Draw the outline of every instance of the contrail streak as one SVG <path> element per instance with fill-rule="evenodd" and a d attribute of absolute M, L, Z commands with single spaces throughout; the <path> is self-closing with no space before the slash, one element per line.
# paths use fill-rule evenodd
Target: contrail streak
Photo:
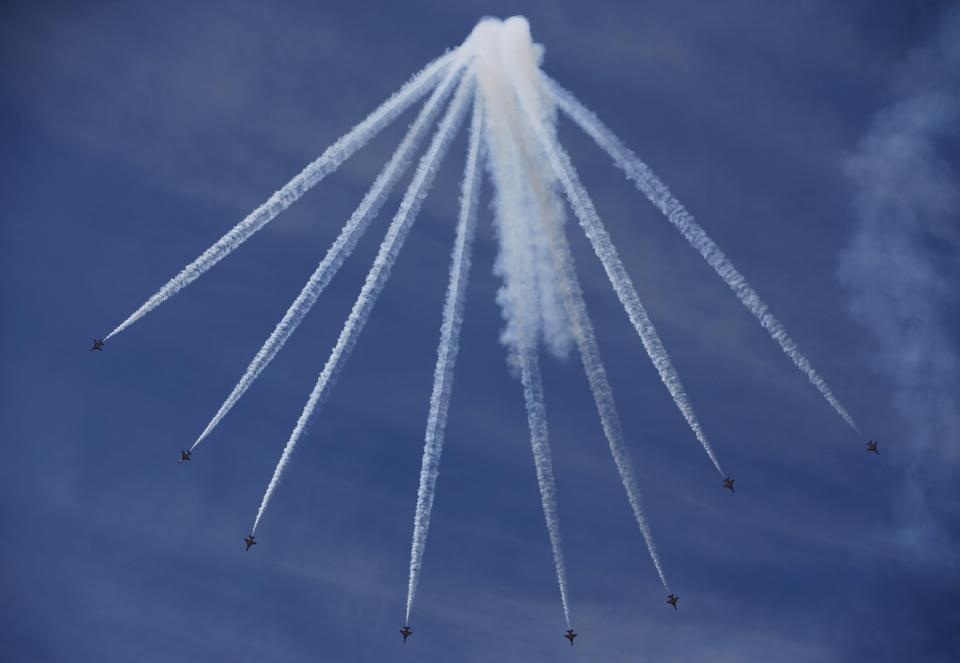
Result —
<path fill-rule="evenodd" d="M 339 371 L 352 350 L 387 279 L 398 254 L 432 184 L 441 161 L 462 122 L 468 98 L 474 84 L 472 72 L 468 71 L 463 79 L 432 140 L 427 152 L 421 159 L 413 179 L 389 228 L 364 284 L 335 346 L 331 352 L 285 447 L 264 495 L 256 516 L 252 531 L 256 530 L 300 437 L 318 404 L 325 398 Z"/>
<path fill-rule="evenodd" d="M 611 386 L 608 379 L 577 275 L 573 258 L 563 227 L 563 209 L 552 177 L 548 184 L 537 170 L 531 178 L 539 209 L 540 231 L 546 236 L 561 297 L 591 390 L 611 453 L 627 495 L 628 500 L 656 570 L 665 590 L 670 591 L 642 504 L 642 500 L 632 461 L 626 445 Z"/>
<path fill-rule="evenodd" d="M 170 280 L 138 309 L 111 332 L 104 340 L 109 339 L 125 329 L 198 278 L 297 200 L 307 191 L 336 169 L 348 158 L 367 143 L 402 112 L 426 94 L 458 52 L 454 51 L 443 56 L 429 64 L 349 132 L 325 150 L 323 154 L 309 165 L 196 259 Z"/>
<path fill-rule="evenodd" d="M 439 346 L 426 429 L 412 539 L 405 624 L 409 622 L 423 560 L 430 523 L 450 401 L 455 367 L 464 312 L 466 286 L 470 268 L 481 176 L 479 161 L 481 157 L 483 125 L 483 103 L 477 94 L 474 99 L 468 154 L 461 188 L 460 208 L 455 245 L 451 258 L 450 273 L 443 313 Z"/>
<path fill-rule="evenodd" d="M 535 69 L 528 71 L 522 65 L 511 70 L 511 81 L 553 172 L 559 181 L 578 219 L 602 264 L 617 294 L 663 382 L 698 440 L 720 474 L 724 474 L 702 429 L 683 386 L 666 350 L 637 294 L 635 289 L 586 191 L 580 182 L 567 154 L 559 144 L 554 132 L 548 130 L 539 104 L 536 86 L 539 80 Z M 514 44 L 529 42 L 528 34 L 525 39 L 514 40 Z M 529 59 L 515 58 L 521 64 Z"/>
<path fill-rule="evenodd" d="M 326 287 L 351 253 L 399 179 L 407 169 L 426 132 L 449 95 L 462 70 L 460 62 L 453 62 L 450 67 L 445 79 L 438 85 L 399 146 L 346 224 L 308 281 L 249 365 L 240 380 L 212 419 L 191 447 L 195 448 L 206 438 L 239 400 L 284 345 L 310 310 Z"/>
<path fill-rule="evenodd" d="M 534 459 L 544 515 L 550 540 L 566 623 L 569 629 L 571 623 L 566 572 L 560 534 L 556 492 L 548 436 L 543 391 L 539 365 L 534 348 L 527 347 L 520 349 L 519 358 L 520 368 L 531 438 L 531 446 Z"/>
<path fill-rule="evenodd" d="M 496 229 L 500 247 L 494 271 L 503 278 L 503 286 L 496 295 L 507 323 L 500 340 L 509 348 L 509 362 L 521 378 L 529 425 L 531 446 L 565 619 L 569 628 L 570 616 L 567 581 L 561 542 L 555 487 L 549 449 L 546 418 L 537 353 L 538 343 L 541 337 L 555 350 L 561 349 L 563 343 L 550 343 L 560 329 L 554 322 L 563 321 L 565 314 L 553 288 L 553 276 L 549 261 L 538 255 L 537 246 L 543 239 L 535 236 L 533 217 L 538 213 L 529 192 L 530 170 L 526 166 L 517 142 L 524 126 L 505 70 L 511 65 L 501 58 L 500 22 L 484 21 L 477 27 L 478 81 L 487 112 L 486 141 L 490 155 L 487 165 L 496 193 L 494 200 Z M 553 309 L 557 309 L 560 315 L 552 315 Z"/>
<path fill-rule="evenodd" d="M 598 119 L 596 115 L 582 105 L 573 95 L 547 76 L 542 75 L 560 108 L 605 151 L 646 196 L 668 219 L 713 268 L 801 371 L 849 426 L 859 433 L 857 424 L 808 360 L 800 351 L 783 326 L 732 263 L 658 177 Z"/>
<path fill-rule="evenodd" d="M 668 354 L 627 273 L 588 195 L 580 182 L 565 152 L 541 127 L 539 131 L 552 164 L 570 202 L 631 321 L 639 335 L 646 351 L 677 406 L 720 475 L 724 473 L 698 420 L 688 397 Z"/>
<path fill-rule="evenodd" d="M 558 259 L 563 263 L 559 269 L 564 298 L 573 329 L 574 336 L 608 443 L 613 458 L 625 490 L 634 516 L 656 570 L 665 590 L 670 591 L 642 504 L 642 500 L 631 457 L 624 441 L 623 433 L 612 392 L 587 310 L 565 238 L 562 238 L 562 245 L 558 246 Z"/>

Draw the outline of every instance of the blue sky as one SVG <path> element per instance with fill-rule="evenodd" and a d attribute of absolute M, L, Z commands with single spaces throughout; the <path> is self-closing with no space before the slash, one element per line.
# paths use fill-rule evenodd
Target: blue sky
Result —
<path fill-rule="evenodd" d="M 957 97 L 956 12 L 936 2 L 520 2 L 407 3 L 6 3 L 0 13 L 0 123 L 5 141 L 0 157 L 0 366 L 0 511 L 4 531 L 0 652 L 10 661 L 550 661 L 955 660 L 960 653 L 960 531 L 958 367 Z M 201 431 L 390 155 L 413 113 L 408 114 L 213 271 L 92 355 L 86 349 L 434 56 L 461 42 L 479 18 L 523 13 L 546 50 L 544 68 L 590 107 L 661 176 L 760 292 L 882 453 L 873 458 L 685 241 L 570 122 L 561 123 L 561 134 L 660 332 L 737 493 L 728 494 L 666 394 L 582 233 L 571 222 L 569 234 L 667 575 L 682 601 L 676 613 L 667 606 L 623 494 L 577 360 L 543 362 L 577 646 L 568 647 L 532 463 L 519 383 L 509 375 L 499 333 L 489 184 L 484 197 L 437 501 L 408 644 L 400 644 L 413 510 L 465 140 L 456 142 L 353 356 L 302 443 L 248 554 L 241 546 L 276 460 L 356 295 L 400 194 L 396 194 L 293 339 L 187 466 L 176 467 L 177 454 Z"/>

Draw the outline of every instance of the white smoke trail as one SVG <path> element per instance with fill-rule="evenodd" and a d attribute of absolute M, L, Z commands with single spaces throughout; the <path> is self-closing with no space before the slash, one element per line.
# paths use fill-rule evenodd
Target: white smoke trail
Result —
<path fill-rule="evenodd" d="M 467 159 L 461 188 L 460 208 L 455 245 L 451 259 L 449 280 L 443 312 L 439 346 L 426 429 L 411 548 L 405 624 L 409 623 L 425 550 L 445 434 L 445 430 L 464 311 L 466 285 L 469 274 L 481 177 L 479 162 L 481 157 L 483 124 L 483 105 L 479 96 L 475 94 Z"/>
<path fill-rule="evenodd" d="M 859 433 L 856 422 L 834 395 L 824 380 L 800 351 L 783 326 L 726 256 L 650 168 L 630 150 L 589 110 L 582 105 L 572 94 L 544 75 L 546 83 L 560 108 L 605 151 L 646 196 L 668 219 L 713 268 L 789 357 L 851 428 Z"/>
<path fill-rule="evenodd" d="M 610 450 L 627 495 L 629 503 L 659 577 L 666 591 L 670 592 L 667 582 L 642 505 L 642 500 L 631 457 L 624 441 L 623 433 L 611 387 L 600 355 L 599 348 L 576 273 L 571 253 L 566 238 L 559 227 L 546 225 L 545 231 L 550 234 L 556 268 L 566 309 L 571 322 L 573 333 Z"/>
<path fill-rule="evenodd" d="M 550 158 L 567 196 L 610 280 L 632 323 L 639 335 L 646 351 L 677 406 L 714 466 L 721 475 L 725 475 L 697 418 L 695 412 L 669 356 L 630 279 L 585 190 L 579 181 L 566 153 L 555 141 L 554 137 L 544 132 L 541 137 L 552 144 L 546 143 Z"/>
<path fill-rule="evenodd" d="M 288 340 L 352 251 L 400 177 L 407 169 L 426 132 L 452 90 L 462 70 L 462 57 L 452 63 L 445 78 L 436 88 L 401 143 L 377 178 L 291 306 L 251 362 L 240 380 L 192 446 L 197 447 L 213 430 L 239 400 Z"/>
<path fill-rule="evenodd" d="M 523 51 L 532 49 L 526 20 L 511 20 L 504 25 L 513 29 L 508 33 L 512 67 L 507 68 L 521 105 L 542 147 L 544 154 L 561 185 L 605 270 L 619 298 L 667 389 L 700 443 L 720 474 L 724 474 L 700 425 L 684 388 L 666 350 L 661 341 L 587 193 L 583 187 L 566 153 L 557 141 L 554 128 L 548 128 L 539 100 L 538 81 L 539 73 L 535 66 L 535 60 Z"/>
<path fill-rule="evenodd" d="M 109 339 L 125 329 L 198 278 L 297 200 L 307 191 L 336 169 L 348 158 L 367 143 L 409 106 L 421 98 L 431 89 L 439 75 L 449 66 L 456 52 L 445 55 L 429 64 L 349 132 L 325 150 L 323 154 L 309 165 L 196 259 L 170 280 L 138 309 L 104 338 Z"/>
<path fill-rule="evenodd" d="M 256 530 L 300 437 L 314 411 L 327 394 L 344 362 L 349 356 L 389 275 L 391 269 L 432 183 L 443 157 L 462 122 L 469 95 L 474 85 L 473 71 L 467 71 L 432 140 L 427 152 L 421 159 L 414 177 L 388 230 L 359 295 L 332 351 L 287 442 L 264 495 L 256 516 L 252 531 Z"/>
<path fill-rule="evenodd" d="M 486 113 L 485 139 L 489 154 L 487 165 L 494 187 L 495 226 L 499 242 L 495 272 L 503 278 L 503 285 L 496 295 L 507 323 L 500 340 L 508 347 L 510 364 L 519 373 L 523 386 L 534 458 L 544 514 L 553 555 L 565 619 L 569 628 L 570 620 L 566 573 L 561 544 L 555 489 L 549 450 L 541 381 L 536 351 L 541 332 L 546 336 L 550 349 L 558 349 L 564 344 L 549 342 L 556 333 L 554 321 L 564 319 L 562 305 L 555 293 L 551 296 L 553 277 L 549 264 L 538 256 L 537 243 L 544 241 L 534 233 L 532 215 L 536 210 L 531 201 L 528 180 L 531 171 L 525 169 L 518 142 L 518 133 L 522 127 L 500 53 L 501 21 L 488 19 L 481 22 L 475 31 L 478 54 L 477 75 Z M 559 309 L 559 315 L 548 314 L 552 309 Z"/>
<path fill-rule="evenodd" d="M 532 156 L 528 154 L 527 166 L 538 209 L 539 231 L 548 241 L 554 271 L 562 299 L 608 444 L 635 518 L 655 568 L 665 590 L 670 591 L 642 504 L 642 500 L 632 461 L 626 445 L 611 386 L 608 379 L 577 275 L 573 258 L 564 230 L 564 210 L 557 188 L 557 181 L 542 170 L 533 167 Z"/>
<path fill-rule="evenodd" d="M 566 572 L 560 534 L 556 492 L 548 436 L 541 376 L 535 348 L 521 348 L 518 357 L 531 438 L 531 446 L 534 459 L 544 515 L 554 559 L 556 573 L 566 622 L 569 629 L 571 623 Z"/>
<path fill-rule="evenodd" d="M 658 575 L 666 592 L 670 591 L 642 504 L 642 500 L 631 457 L 623 439 L 623 433 L 611 387 L 602 361 L 592 325 L 586 307 L 566 239 L 557 232 L 556 247 L 556 256 L 564 299 L 573 329 L 574 335 L 610 450 L 628 498 L 632 511 Z"/>

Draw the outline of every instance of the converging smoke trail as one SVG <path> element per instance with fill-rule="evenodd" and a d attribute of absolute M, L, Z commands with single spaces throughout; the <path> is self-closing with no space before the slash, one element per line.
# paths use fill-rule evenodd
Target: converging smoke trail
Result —
<path fill-rule="evenodd" d="M 563 263 L 559 269 L 567 311 L 573 327 L 574 336 L 608 443 L 613 458 L 628 498 L 629 503 L 655 568 L 665 590 L 670 591 L 642 504 L 642 500 L 631 457 L 623 439 L 623 433 L 610 384 L 602 361 L 592 325 L 574 269 L 565 237 L 558 248 L 559 260 Z"/>
<path fill-rule="evenodd" d="M 585 190 L 580 182 L 565 152 L 553 138 L 545 133 L 541 127 L 540 132 L 556 173 L 575 212 L 588 237 L 633 325 L 638 333 L 646 351 L 677 406 L 714 466 L 721 475 L 725 475 L 698 420 L 684 388 L 667 352 L 628 275 Z"/>
<path fill-rule="evenodd" d="M 533 217 L 537 211 L 531 200 L 529 188 L 530 169 L 526 168 L 517 142 L 522 126 L 506 70 L 509 65 L 501 56 L 501 22 L 485 19 L 475 29 L 478 58 L 478 84 L 487 113 L 485 139 L 490 154 L 487 165 L 494 188 L 495 227 L 499 246 L 495 272 L 503 278 L 503 285 L 496 295 L 507 323 L 500 340 L 508 347 L 510 364 L 519 373 L 523 387 L 538 484 L 566 621 L 570 626 L 570 616 L 566 573 L 561 544 L 555 489 L 547 435 L 547 428 L 537 353 L 539 340 L 543 337 L 549 350 L 561 351 L 563 330 L 556 322 L 566 322 L 562 306 L 553 288 L 553 274 L 548 262 L 538 256 L 538 246 L 545 241 L 535 234 Z M 553 315 L 553 309 L 559 309 L 559 315 Z"/>
<path fill-rule="evenodd" d="M 469 274 L 481 178 L 479 163 L 481 157 L 483 124 L 483 105 L 479 95 L 475 95 L 467 159 L 461 188 L 459 216 L 454 250 L 452 254 L 449 279 L 442 319 L 441 334 L 427 421 L 412 540 L 406 610 L 404 623 L 409 624 L 426 545 L 440 464 L 459 342 L 464 312 L 466 287 Z"/>
<path fill-rule="evenodd" d="M 783 326 L 732 263 L 658 177 L 600 121 L 594 113 L 582 105 L 573 95 L 547 76 L 542 76 L 560 108 L 607 153 L 644 194 L 668 219 L 713 268 L 789 357 L 851 428 L 859 433 L 857 424 L 808 360 L 800 351 Z"/>
<path fill-rule="evenodd" d="M 339 139 L 320 156 L 191 263 L 169 281 L 129 317 L 104 338 L 109 339 L 125 329 L 198 278 L 225 257 L 297 200 L 311 188 L 336 169 L 348 158 L 367 143 L 407 108 L 425 95 L 434 85 L 438 77 L 450 64 L 457 52 L 455 51 L 441 57 L 429 64 L 348 133 Z"/>
<path fill-rule="evenodd" d="M 536 147 L 536 138 L 525 131 L 522 136 L 528 149 L 522 153 L 533 199 L 536 204 L 537 233 L 545 238 L 551 261 L 551 267 L 567 318 L 573 339 L 577 346 L 611 453 L 625 489 L 632 510 L 657 573 L 666 591 L 670 592 L 643 508 L 638 484 L 629 452 L 626 447 L 611 387 L 609 383 L 575 269 L 573 258 L 564 231 L 564 209 L 556 188 L 557 180 L 535 166 L 535 160 L 543 152 Z"/>
<path fill-rule="evenodd" d="M 351 253 L 399 179 L 407 169 L 426 132 L 452 90 L 462 70 L 462 59 L 452 62 L 445 78 L 436 88 L 399 146 L 346 224 L 308 281 L 249 365 L 238 383 L 192 446 L 191 450 L 198 446 L 213 430 L 239 400 L 288 340 Z"/>
<path fill-rule="evenodd" d="M 556 492 L 548 436 L 541 375 L 535 349 L 529 347 L 521 349 L 518 357 L 531 437 L 531 446 L 534 459 L 544 515 L 554 559 L 556 572 L 567 628 L 571 624 L 565 563 L 562 550 Z"/>
<path fill-rule="evenodd" d="M 255 532 L 294 450 L 299 439 L 318 404 L 325 398 L 339 371 L 351 352 L 387 279 L 407 235 L 434 180 L 441 161 L 462 122 L 469 96 L 474 86 L 472 71 L 468 71 L 462 80 L 432 140 L 427 152 L 421 159 L 416 172 L 392 221 L 359 295 L 298 420 L 272 476 L 257 513 L 252 531 Z"/>
<path fill-rule="evenodd" d="M 563 230 L 562 208 L 552 181 L 548 184 L 541 179 L 538 172 L 533 177 L 540 203 L 542 231 L 547 236 L 560 291 L 573 334 L 611 453 L 627 495 L 628 500 L 652 561 L 665 590 L 670 591 L 643 507 L 639 488 L 630 454 L 625 444 L 623 433 L 611 386 L 609 382 L 575 268 L 573 257 Z"/>
<path fill-rule="evenodd" d="M 559 144 L 554 131 L 548 130 L 537 97 L 538 74 L 531 58 L 522 56 L 521 48 L 530 43 L 529 34 L 523 32 L 527 27 L 525 21 L 514 25 L 512 47 L 520 56 L 513 57 L 517 67 L 510 69 L 512 83 L 525 113 L 542 147 L 544 154 L 586 233 L 632 323 L 639 335 L 647 353 L 684 418 L 720 474 L 724 473 L 697 419 L 691 403 L 667 352 L 660 339 L 586 191 L 580 182 L 567 154 Z"/>

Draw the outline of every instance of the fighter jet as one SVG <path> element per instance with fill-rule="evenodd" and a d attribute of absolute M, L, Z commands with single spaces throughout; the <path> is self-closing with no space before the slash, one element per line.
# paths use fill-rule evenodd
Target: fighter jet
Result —
<path fill-rule="evenodd" d="M 412 630 L 408 627 L 410 626 L 405 625 L 401 630 L 400 633 L 402 634 L 403 638 L 403 642 L 405 643 L 407 638 L 412 634 Z"/>
<path fill-rule="evenodd" d="M 564 637 L 570 641 L 572 647 L 574 643 L 574 639 L 577 637 L 577 633 L 572 629 L 568 629 Z"/>
<path fill-rule="evenodd" d="M 180 464 L 185 461 L 191 461 L 192 451 L 188 450 L 182 450 L 180 459 L 179 459 L 177 464 Z"/>
<path fill-rule="evenodd" d="M 250 547 L 257 544 L 255 538 L 252 534 L 244 538 L 244 541 L 246 545 L 245 551 L 249 551 Z"/>
<path fill-rule="evenodd" d="M 104 344 L 104 340 L 100 339 L 94 339 L 93 346 L 90 351 L 102 351 Z"/>
<path fill-rule="evenodd" d="M 872 452 L 879 455 L 878 448 L 878 442 L 874 440 L 871 440 L 866 443 L 867 453 Z"/>
<path fill-rule="evenodd" d="M 672 593 L 667 596 L 666 602 L 674 607 L 675 610 L 677 610 L 677 603 L 679 597 Z"/>
<path fill-rule="evenodd" d="M 728 477 L 723 480 L 723 487 L 730 489 L 732 493 L 735 493 L 734 486 L 734 479 Z"/>

